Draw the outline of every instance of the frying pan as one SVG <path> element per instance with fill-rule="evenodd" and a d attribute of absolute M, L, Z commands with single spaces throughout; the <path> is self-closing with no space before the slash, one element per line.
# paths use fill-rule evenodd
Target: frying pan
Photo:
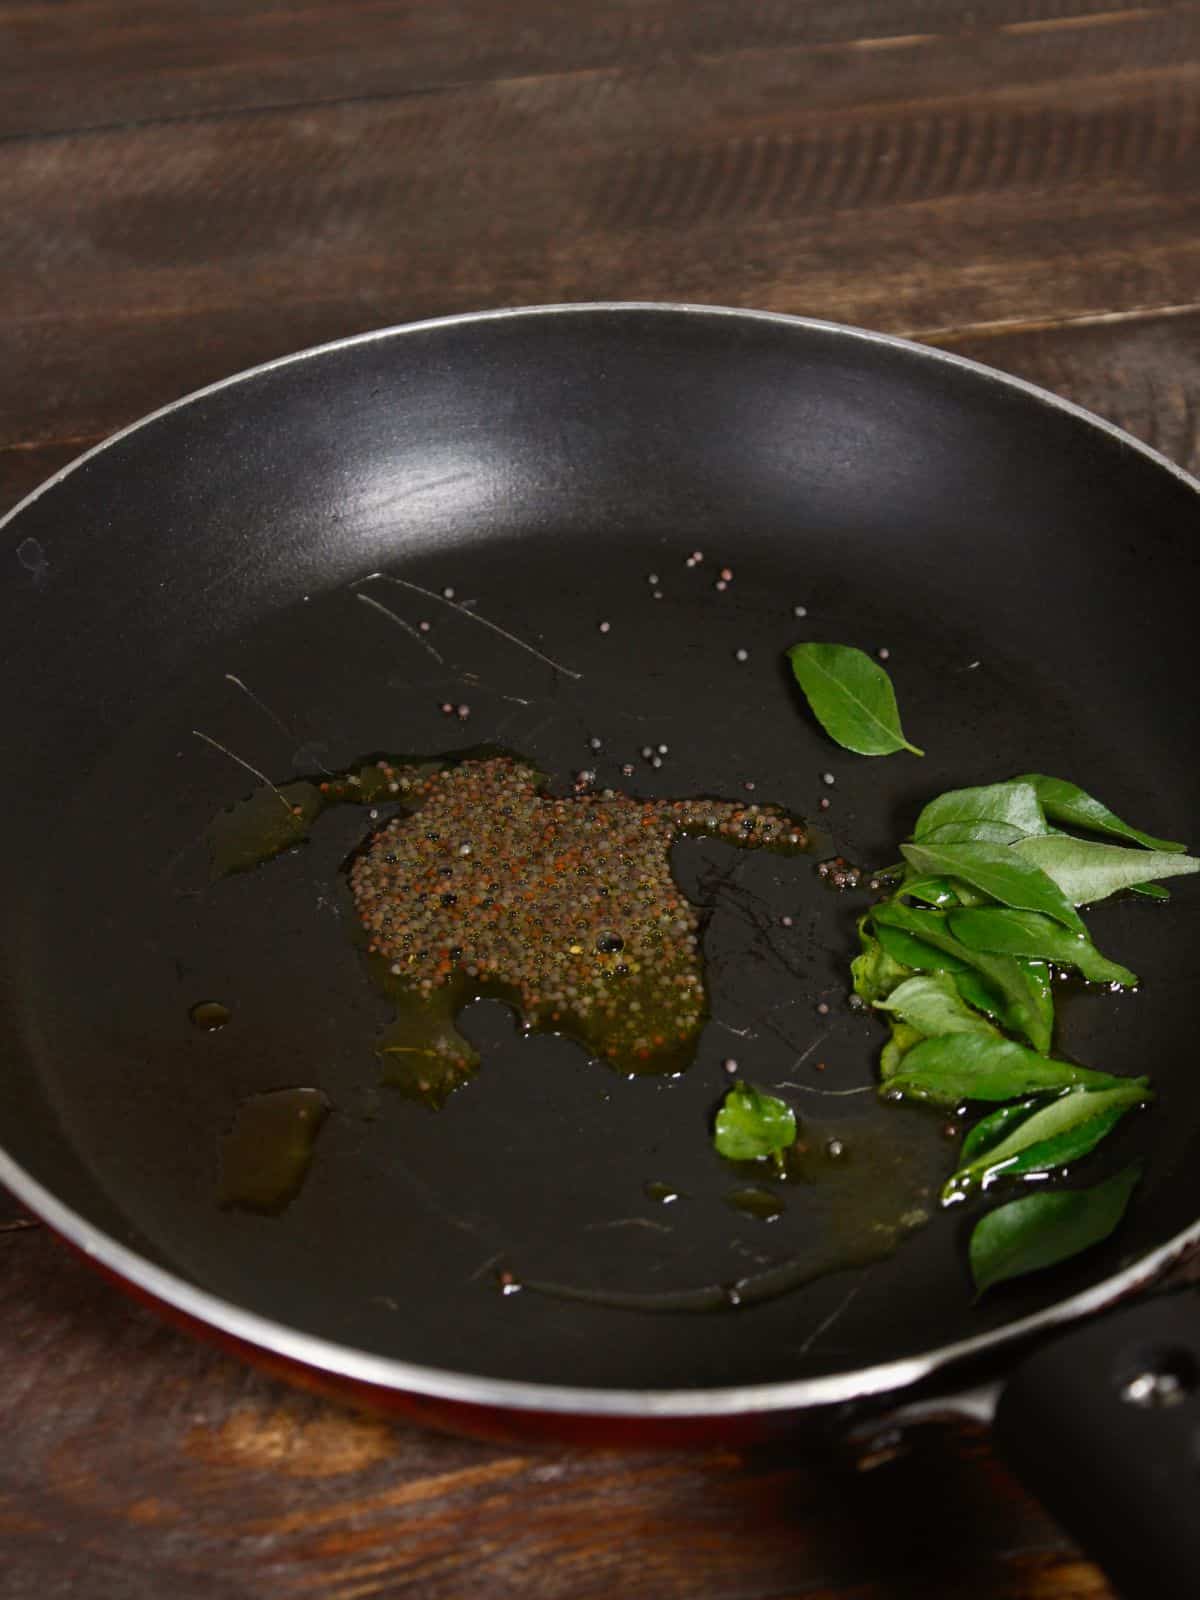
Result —
<path fill-rule="evenodd" d="M 464 1016 L 484 1067 L 439 1113 L 378 1088 L 373 1044 L 387 1011 L 352 946 L 341 864 L 369 827 L 361 811 L 338 811 L 300 848 L 260 870 L 214 882 L 203 843 L 208 822 L 257 783 L 331 771 L 379 749 L 427 756 L 497 745 L 525 755 L 565 790 L 581 768 L 636 795 L 770 800 L 820 822 L 820 849 L 867 865 L 890 859 L 925 798 L 1035 769 L 1067 776 L 1158 833 L 1194 835 L 1200 794 L 1193 650 L 1198 486 L 1159 455 L 1065 402 L 980 366 L 891 338 L 801 319 L 708 308 L 610 304 L 461 316 L 347 340 L 239 375 L 138 422 L 45 483 L 3 522 L 4 741 L 0 1180 L 90 1260 L 171 1314 L 305 1380 L 457 1428 L 655 1442 L 837 1428 L 941 1405 L 998 1411 L 999 1446 L 1132 1594 L 1192 1593 L 1200 1561 L 1194 1494 L 1198 1323 L 1191 1295 L 1161 1296 L 1061 1331 L 1151 1279 L 1199 1236 L 1200 1089 L 1192 1045 L 1197 895 L 1106 904 L 1093 914 L 1100 945 L 1147 977 L 1137 994 L 1072 996 L 1062 1007 L 1061 1049 L 1109 1072 L 1152 1072 L 1159 1096 L 1083 1173 L 1142 1158 L 1146 1173 L 1124 1225 L 1102 1248 L 973 1301 L 964 1258 L 971 1217 L 933 1215 L 881 1261 L 847 1265 L 877 1152 L 904 1149 L 921 1197 L 953 1162 L 936 1117 L 879 1104 L 870 1088 L 878 1025 L 845 1003 L 857 900 L 823 888 L 811 856 L 785 859 L 692 841 L 675 851 L 678 880 L 703 909 L 711 1020 L 688 1072 L 621 1079 L 562 1037 L 523 1035 L 494 1001 Z M 858 1160 L 857 1188 L 798 1192 L 774 1223 L 736 1211 L 708 1133 L 730 1058 Z M 781 653 L 806 636 L 888 650 L 908 732 L 929 754 L 864 760 L 831 745 L 788 685 Z M 246 1096 L 303 1084 L 333 1102 L 300 1194 L 279 1216 L 217 1206 L 218 1142 Z M 708 1316 L 620 1309 L 605 1294 L 667 1292 L 759 1274 L 814 1249 L 841 1266 L 790 1293 Z M 586 1290 L 583 1298 L 499 1291 L 504 1271 Z M 189 1008 L 215 999 L 233 1018 L 219 1033 L 194 1028 Z"/>

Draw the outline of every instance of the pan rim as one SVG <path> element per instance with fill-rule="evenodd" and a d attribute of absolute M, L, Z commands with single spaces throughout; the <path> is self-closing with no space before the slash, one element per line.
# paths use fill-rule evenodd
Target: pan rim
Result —
<path fill-rule="evenodd" d="M 975 1336 L 913 1355 L 818 1377 L 695 1389 L 599 1388 L 496 1378 L 434 1367 L 385 1356 L 310 1334 L 249 1310 L 156 1265 L 59 1200 L 1 1147 L 0 1181 L 35 1215 L 87 1258 L 152 1299 L 228 1337 L 330 1376 L 390 1391 L 469 1406 L 611 1419 L 702 1418 L 794 1412 L 902 1391 L 954 1365 L 989 1354 L 1099 1310 L 1144 1284 L 1200 1239 L 1200 1218 L 1108 1277 L 1033 1314 Z M 149 413 L 93 445 L 42 482 L 0 518 L 2 533 L 23 511 L 89 461 L 145 427 L 211 395 L 281 368 L 350 348 L 444 328 L 513 320 L 620 313 L 769 323 L 891 348 L 909 357 L 967 373 L 1073 417 L 1163 469 L 1200 497 L 1200 482 L 1173 461 L 1104 418 L 1037 385 L 962 356 L 905 338 L 817 318 L 728 306 L 650 301 L 585 301 L 466 312 L 391 326 L 331 341 L 261 363 L 197 389 Z"/>

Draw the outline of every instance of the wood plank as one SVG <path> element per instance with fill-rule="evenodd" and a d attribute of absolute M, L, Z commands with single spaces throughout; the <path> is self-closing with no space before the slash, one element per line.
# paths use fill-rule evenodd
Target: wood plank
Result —
<path fill-rule="evenodd" d="M 0 330 L 0 438 L 19 443 L 104 432 L 214 377 L 311 343 L 408 318 L 488 305 L 605 297 L 735 302 L 944 338 L 981 322 L 1058 319 L 1194 304 L 1200 299 L 1200 14 L 1178 14 L 1173 64 L 1082 78 L 1066 102 L 1055 82 L 1009 61 L 1003 82 L 975 91 L 962 41 L 942 40 L 922 68 L 922 94 L 893 51 L 839 78 L 783 52 L 755 56 L 752 68 L 705 60 L 640 75 L 481 85 L 423 98 L 196 122 L 0 147 L 0 208 L 9 232 L 0 272 L 6 315 Z M 1014 36 L 1061 67 L 1072 32 Z"/>
<path fill-rule="evenodd" d="M 1189 471 L 1200 474 L 1200 311 L 1186 314 L 1111 319 L 1106 317 L 1068 325 L 1024 331 L 1014 328 L 967 333 L 935 341 L 966 356 L 1004 369 L 1076 402 L 1118 424 Z"/>
<path fill-rule="evenodd" d="M 792 1448 L 641 1455 L 488 1445 L 417 1432 L 295 1394 L 174 1332 L 129 1302 L 44 1235 L 0 1235 L 0 1289 L 7 1311 L 0 1325 L 0 1435 L 0 1529 L 5 1551 L 0 1596 L 117 1595 L 124 1600 L 197 1600 L 265 1594 L 343 1600 L 380 1596 L 451 1600 L 469 1592 L 530 1597 L 721 1596 L 723 1600 L 760 1600 L 763 1595 L 889 1600 L 900 1593 L 950 1600 L 966 1570 L 979 1600 L 1035 1595 L 1110 1600 L 1108 1589 L 970 1434 L 927 1430 L 909 1454 L 867 1474 L 810 1459 Z"/>
<path fill-rule="evenodd" d="M 816 0 L 755 0 L 733 7 L 721 0 L 611 0 L 580 7 L 553 0 L 463 0 L 452 7 L 404 0 L 210 0 L 182 7 L 162 0 L 0 0 L 0 137 L 218 113 L 240 109 L 414 94 L 463 83 L 592 71 L 790 47 L 817 54 L 877 53 L 946 34 L 970 39 L 977 73 L 1012 35 L 1071 34 L 1076 53 L 1099 47 L 1100 34 L 1121 36 L 1121 58 L 1132 67 L 1185 2 L 1131 6 L 1124 0 L 999 0 L 968 10 L 957 0 L 845 0 L 833 7 Z"/>

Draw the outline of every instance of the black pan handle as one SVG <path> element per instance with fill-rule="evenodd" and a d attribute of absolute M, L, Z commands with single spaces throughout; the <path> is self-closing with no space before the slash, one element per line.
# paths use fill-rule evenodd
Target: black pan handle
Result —
<path fill-rule="evenodd" d="M 1192 1600 L 1200 1594 L 1200 1292 L 1191 1289 L 1152 1297 L 1088 1322 L 1044 1345 L 1018 1365 L 1002 1390 L 995 1415 L 994 1440 L 998 1452 L 1054 1516 L 1105 1569 L 1124 1600 Z"/>

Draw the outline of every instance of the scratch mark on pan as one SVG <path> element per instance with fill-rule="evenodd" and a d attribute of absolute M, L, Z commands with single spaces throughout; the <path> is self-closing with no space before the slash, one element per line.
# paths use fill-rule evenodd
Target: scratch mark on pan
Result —
<path fill-rule="evenodd" d="M 731 1244 L 731 1249 L 740 1256 L 753 1262 L 756 1266 L 764 1267 L 770 1264 L 770 1258 L 757 1250 L 745 1241 L 736 1237 Z"/>
<path fill-rule="evenodd" d="M 541 661 L 557 673 L 575 680 L 582 679 L 582 674 L 560 664 L 517 636 L 462 604 L 407 580 L 385 573 L 371 573 L 363 582 L 379 579 L 407 589 L 457 612 L 478 623 Z"/>
<path fill-rule="evenodd" d="M 860 1282 L 851 1289 L 837 1307 L 818 1324 L 795 1351 L 796 1356 L 805 1356 L 813 1346 L 844 1314 L 863 1286 Z"/>
<path fill-rule="evenodd" d="M 643 723 L 669 721 L 673 714 L 669 712 L 634 712 L 626 709 L 614 708 L 616 715 L 637 723 Z"/>
<path fill-rule="evenodd" d="M 483 684 L 478 674 L 471 672 L 462 672 L 461 681 L 467 684 L 480 687 L 493 696 L 507 702 L 525 707 L 535 704 L 534 700 L 529 698 L 507 694 Z"/>
<path fill-rule="evenodd" d="M 667 1234 L 673 1233 L 673 1228 L 669 1225 L 649 1219 L 640 1217 L 631 1217 L 609 1221 L 593 1223 L 586 1225 L 585 1231 L 599 1231 L 615 1228 L 638 1227 Z"/>
<path fill-rule="evenodd" d="M 239 756 L 215 739 L 198 729 L 192 729 L 193 735 L 206 742 L 253 775 L 262 783 L 273 791 L 289 815 L 293 815 L 291 806 L 273 782 L 261 771 Z"/>
<path fill-rule="evenodd" d="M 798 1051 L 800 1047 L 800 1041 L 782 1027 L 776 1025 L 771 1019 L 771 1013 L 763 1015 L 760 1019 L 763 1027 L 787 1046 L 789 1050 Z M 799 1065 L 801 1060 L 806 1059 L 812 1048 L 811 1045 L 803 1057 L 792 1064 Z"/>
<path fill-rule="evenodd" d="M 355 598 L 385 616 L 409 635 L 419 644 L 441 665 L 445 665 L 444 659 L 432 644 L 422 636 L 420 632 L 395 613 L 368 595 L 358 592 Z"/>
<path fill-rule="evenodd" d="M 444 1206 L 433 1187 L 403 1163 L 394 1163 L 392 1170 L 418 1194 L 430 1211 L 452 1226 L 464 1232 L 485 1237 L 490 1230 L 490 1224 L 482 1219 L 461 1216 Z"/>
<path fill-rule="evenodd" d="M 17 547 L 16 554 L 19 563 L 31 576 L 35 584 L 43 583 L 50 571 L 50 565 L 40 541 L 32 537 L 26 537 Z"/>
<path fill-rule="evenodd" d="M 188 856 L 202 847 L 203 838 L 196 838 L 191 840 L 172 856 L 163 871 L 162 876 L 169 881 L 173 878 L 175 871 Z M 175 891 L 187 896 L 196 891 Z"/>
<path fill-rule="evenodd" d="M 777 1088 L 787 1088 L 821 1097 L 837 1098 L 874 1092 L 874 1086 L 869 1084 L 848 1089 L 838 1090 L 825 1089 L 819 1086 L 783 1080 L 773 1086 Z"/>
<path fill-rule="evenodd" d="M 518 714 L 514 712 L 510 712 L 493 724 L 493 738 L 498 742 L 502 740 L 512 722 Z"/>
<path fill-rule="evenodd" d="M 226 680 L 238 688 L 290 739 L 294 737 L 292 731 L 280 717 L 236 675 L 228 672 L 224 675 Z"/>
<path fill-rule="evenodd" d="M 417 482 L 411 488 L 389 496 L 386 503 L 391 506 L 452 485 L 471 478 L 474 474 L 469 470 L 461 470 L 440 475 Z"/>
<path fill-rule="evenodd" d="M 797 1058 L 792 1066 L 797 1066 L 804 1062 L 817 1048 L 822 1041 L 829 1036 L 827 1031 L 818 1035 L 809 1045 Z"/>
<path fill-rule="evenodd" d="M 531 744 L 534 738 L 547 727 L 551 725 L 556 719 L 557 713 L 552 712 L 538 722 L 530 729 L 521 735 L 522 740 L 527 744 Z"/>
<path fill-rule="evenodd" d="M 476 1282 L 490 1270 L 500 1265 L 504 1259 L 504 1252 L 496 1252 L 479 1265 L 467 1281 Z"/>

